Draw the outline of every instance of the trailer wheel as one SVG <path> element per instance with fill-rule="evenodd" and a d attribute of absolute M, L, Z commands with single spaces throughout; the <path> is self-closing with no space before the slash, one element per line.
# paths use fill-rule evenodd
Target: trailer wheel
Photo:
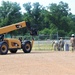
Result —
<path fill-rule="evenodd" d="M 17 49 L 10 49 L 11 54 L 12 53 L 16 53 L 17 51 Z"/>
<path fill-rule="evenodd" d="M 23 47 L 23 52 L 26 53 L 30 53 L 32 48 L 31 42 L 29 41 L 27 41 L 23 44 L 22 49 Z"/>
<path fill-rule="evenodd" d="M 7 43 L 3 42 L 0 46 L 0 54 L 3 55 L 7 54 L 8 52 L 8 47 Z"/>

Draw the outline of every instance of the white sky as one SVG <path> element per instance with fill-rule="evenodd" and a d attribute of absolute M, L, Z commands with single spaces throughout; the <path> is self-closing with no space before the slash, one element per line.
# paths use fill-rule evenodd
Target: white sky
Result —
<path fill-rule="evenodd" d="M 61 1 L 68 3 L 69 7 L 70 9 L 71 7 L 71 11 L 74 15 L 75 13 L 75 0 L 3 0 L 4 1 L 8 1 L 15 2 L 19 3 L 22 8 L 22 3 L 23 4 L 28 2 L 35 3 L 33 2 L 38 2 L 42 5 L 44 6 L 48 6 L 49 3 L 57 3 L 57 4 Z M 2 0 L 0 0 L 0 4 L 1 2 Z M 22 10 L 23 10 L 24 9 L 22 9 Z"/>

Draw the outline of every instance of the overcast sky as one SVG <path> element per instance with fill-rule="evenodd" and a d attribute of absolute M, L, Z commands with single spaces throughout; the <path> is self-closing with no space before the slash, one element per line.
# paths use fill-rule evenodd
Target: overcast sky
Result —
<path fill-rule="evenodd" d="M 57 3 L 57 4 L 61 1 L 68 3 L 69 7 L 70 9 L 71 7 L 71 11 L 74 15 L 75 13 L 75 0 L 3 0 L 3 1 L 7 1 L 16 2 L 20 4 L 22 8 L 22 4 L 24 3 L 31 2 L 31 3 L 38 2 L 42 5 L 44 6 L 48 6 L 49 3 Z M 1 2 L 2 0 L 0 0 L 0 4 Z"/>

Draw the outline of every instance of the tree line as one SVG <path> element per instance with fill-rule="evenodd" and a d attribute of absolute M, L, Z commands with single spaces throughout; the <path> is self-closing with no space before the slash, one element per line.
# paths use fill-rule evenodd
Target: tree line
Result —
<path fill-rule="evenodd" d="M 16 3 L 18 2 L 3 1 L 2 2 L 2 3 L 0 7 L 0 27 L 6 26 L 11 24 L 23 21 L 25 21 L 29 22 L 31 26 L 37 29 L 39 34 L 48 35 L 52 34 L 56 34 L 58 31 L 58 35 L 61 36 L 69 36 L 73 33 L 75 33 L 75 15 L 71 13 L 71 9 L 69 7 L 67 3 L 60 1 L 59 4 L 53 3 L 49 4 L 48 6 L 44 6 L 39 3 L 40 2 L 36 2 L 32 4 L 30 3 L 32 2 L 25 3 L 24 2 L 23 7 L 25 11 L 24 13 L 21 12 L 21 8 L 20 4 Z M 28 31 L 26 28 L 22 28 L 22 29 L 10 32 L 10 34 L 19 35 L 25 35 L 29 32 Z"/>

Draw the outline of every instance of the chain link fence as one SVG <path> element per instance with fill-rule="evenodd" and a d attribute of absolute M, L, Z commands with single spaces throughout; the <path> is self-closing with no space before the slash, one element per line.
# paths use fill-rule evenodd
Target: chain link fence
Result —
<path fill-rule="evenodd" d="M 55 41 L 59 41 L 60 37 L 58 37 L 58 34 L 52 34 L 50 35 L 42 35 L 34 36 L 34 39 L 35 40 L 32 48 L 34 49 L 32 50 L 53 50 L 52 43 Z M 18 38 L 16 39 L 22 38 L 22 40 L 27 40 L 31 41 L 33 37 L 33 36 L 29 36 L 25 35 L 26 36 L 13 36 L 13 38 Z M 68 43 L 71 48 L 70 43 L 70 39 L 69 41 L 70 37 L 61 37 L 64 39 L 65 43 Z M 10 38 L 10 35 L 7 35 L 9 36 L 5 36 L 8 37 Z"/>
<path fill-rule="evenodd" d="M 43 51 L 48 50 L 53 50 L 52 44 L 54 40 L 55 42 L 55 40 L 59 41 L 60 37 L 59 37 L 56 35 L 51 36 L 53 35 L 40 35 L 38 36 L 34 36 L 34 41 L 35 39 L 34 43 L 32 51 L 33 50 L 45 50 Z M 29 36 L 16 36 L 16 38 L 22 37 L 23 40 L 30 40 L 31 41 L 33 37 Z M 65 43 L 68 43 L 70 46 L 70 39 L 69 41 L 70 37 L 61 37 L 64 39 Z"/>

